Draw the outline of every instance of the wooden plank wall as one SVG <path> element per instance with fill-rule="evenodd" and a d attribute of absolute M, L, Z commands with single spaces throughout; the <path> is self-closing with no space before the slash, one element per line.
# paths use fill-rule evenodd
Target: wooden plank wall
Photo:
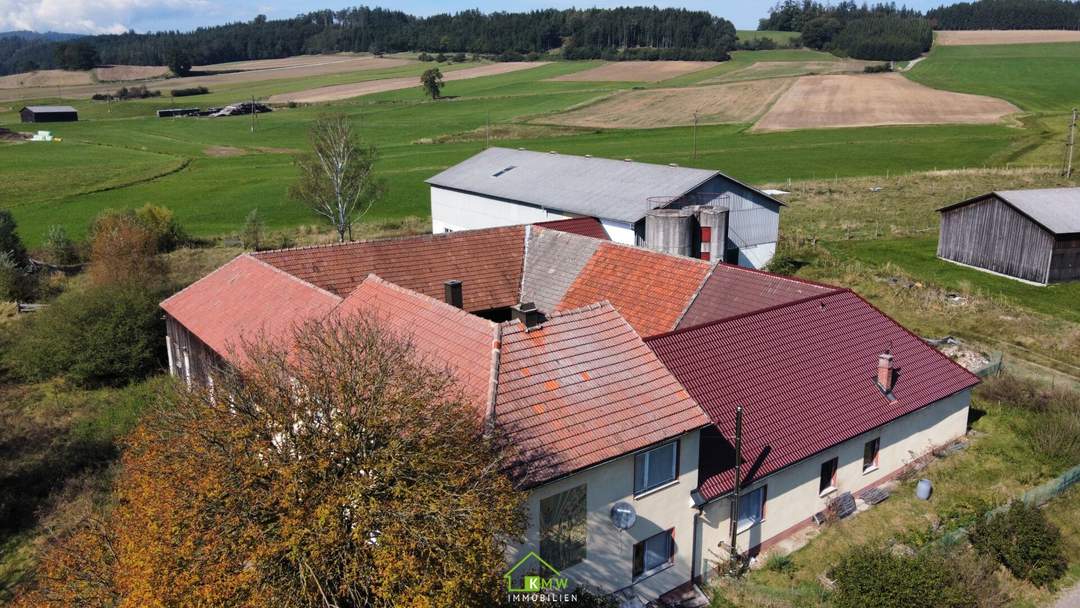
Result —
<path fill-rule="evenodd" d="M 1051 262 L 1049 282 L 1055 282 L 1073 280 L 1080 280 L 1080 235 L 1070 237 L 1058 237 L 1055 242 Z"/>
<path fill-rule="evenodd" d="M 1032 281 L 1046 283 L 1049 278 L 1048 270 L 1054 245 L 1054 237 L 1029 219 L 995 197 L 947 211 L 942 213 L 938 253 L 939 257 Z"/>
<path fill-rule="evenodd" d="M 222 369 L 224 361 L 221 357 L 179 322 L 169 315 L 166 315 L 166 324 L 170 353 L 170 374 L 193 384 L 205 384 L 211 372 L 216 369 Z"/>

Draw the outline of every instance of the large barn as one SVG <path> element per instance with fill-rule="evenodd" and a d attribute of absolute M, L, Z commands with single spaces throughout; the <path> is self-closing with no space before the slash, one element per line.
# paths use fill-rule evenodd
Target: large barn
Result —
<path fill-rule="evenodd" d="M 655 209 L 677 209 L 701 205 L 727 210 L 723 252 L 711 251 L 709 256 L 687 252 L 694 257 L 705 257 L 762 269 L 774 255 L 778 236 L 780 201 L 719 171 L 609 159 L 492 147 L 430 178 L 433 233 L 523 224 L 583 216 L 597 217 L 602 222 L 611 239 L 622 244 L 644 246 L 673 253 L 684 243 L 689 250 L 692 240 L 703 238 L 708 241 L 708 233 L 681 234 L 684 226 L 696 227 L 696 219 L 674 214 L 656 220 L 669 225 L 657 229 L 678 242 L 658 244 L 646 241 L 646 216 Z"/>
<path fill-rule="evenodd" d="M 20 111 L 20 115 L 23 123 L 64 122 L 71 122 L 78 121 L 78 113 L 76 109 L 70 106 L 25 106 Z"/>
<path fill-rule="evenodd" d="M 957 263 L 1043 285 L 1056 282 L 1080 279 L 1080 188 L 1056 188 L 990 192 L 940 209 L 941 216 L 940 235 L 937 254 L 940 258 Z"/>

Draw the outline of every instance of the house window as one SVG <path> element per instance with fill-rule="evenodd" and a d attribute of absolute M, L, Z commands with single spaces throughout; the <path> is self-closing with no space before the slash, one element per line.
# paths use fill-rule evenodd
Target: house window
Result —
<path fill-rule="evenodd" d="M 674 528 L 659 533 L 634 545 L 633 577 L 635 581 L 653 574 L 668 567 L 673 564 L 674 550 Z"/>
<path fill-rule="evenodd" d="M 819 494 L 825 494 L 835 489 L 836 485 L 836 476 L 838 465 L 838 458 L 833 458 L 821 464 L 821 471 L 819 485 Z"/>
<path fill-rule="evenodd" d="M 677 479 L 678 441 L 674 441 L 659 447 L 635 455 L 635 478 L 634 491 L 636 495 Z"/>
<path fill-rule="evenodd" d="M 869 472 L 877 469 L 880 443 L 880 438 L 876 438 L 864 444 L 863 465 L 863 472 Z"/>
<path fill-rule="evenodd" d="M 586 559 L 586 485 L 581 485 L 541 500 L 539 512 L 540 544 L 540 557 L 559 571 L 580 563 Z"/>
<path fill-rule="evenodd" d="M 763 521 L 765 512 L 766 486 L 763 486 L 752 491 L 741 495 L 739 499 L 738 514 L 738 531 L 741 532 Z"/>

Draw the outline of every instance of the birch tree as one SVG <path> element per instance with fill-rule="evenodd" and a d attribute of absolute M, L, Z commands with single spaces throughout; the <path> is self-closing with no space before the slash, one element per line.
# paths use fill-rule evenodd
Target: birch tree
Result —
<path fill-rule="evenodd" d="M 373 166 L 378 154 L 376 148 L 362 141 L 345 115 L 335 114 L 318 118 L 309 130 L 311 151 L 297 157 L 296 164 L 300 171 L 299 179 L 289 190 L 290 197 L 306 206 L 333 225 L 341 242 L 352 239 L 352 227 L 371 207 L 383 192 L 383 185 L 373 174 Z"/>

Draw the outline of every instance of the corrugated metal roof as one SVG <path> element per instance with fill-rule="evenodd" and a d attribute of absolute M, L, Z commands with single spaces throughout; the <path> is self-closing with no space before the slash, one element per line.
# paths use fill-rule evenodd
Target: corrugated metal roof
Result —
<path fill-rule="evenodd" d="M 1052 233 L 1057 234 L 1065 234 L 1080 233 L 1080 188 L 1051 188 L 1047 189 L 1006 190 L 982 195 L 939 209 L 939 211 L 946 211 L 995 196 L 1004 201 Z"/>
<path fill-rule="evenodd" d="M 644 217 L 649 207 L 647 198 L 657 196 L 678 196 L 686 193 L 720 173 L 716 171 L 654 164 L 492 147 L 426 180 L 431 185 L 527 203 L 551 209 L 629 222 L 634 222 Z"/>
<path fill-rule="evenodd" d="M 26 106 L 25 108 L 37 113 L 67 112 L 77 112 L 76 109 L 70 106 Z"/>
<path fill-rule="evenodd" d="M 979 380 L 849 290 L 843 290 L 645 340 L 709 415 L 727 439 L 733 439 L 735 406 L 744 406 L 744 474 L 750 473 L 747 483 L 972 386 Z M 875 380 L 879 353 L 891 348 L 898 374 L 891 402 L 877 386 Z M 711 499 L 732 489 L 734 472 L 730 464 L 701 479 L 702 494 Z M 702 469 L 711 470 L 710 458 L 728 459 L 733 452 L 729 444 L 703 456 Z"/>
<path fill-rule="evenodd" d="M 526 459 L 519 474 L 524 485 L 534 485 L 711 424 L 708 417 L 635 332 L 611 305 L 606 302 L 550 316 L 541 326 L 527 330 L 518 322 L 504 323 L 495 419 L 498 427 L 508 433 L 514 444 L 522 448 Z"/>

